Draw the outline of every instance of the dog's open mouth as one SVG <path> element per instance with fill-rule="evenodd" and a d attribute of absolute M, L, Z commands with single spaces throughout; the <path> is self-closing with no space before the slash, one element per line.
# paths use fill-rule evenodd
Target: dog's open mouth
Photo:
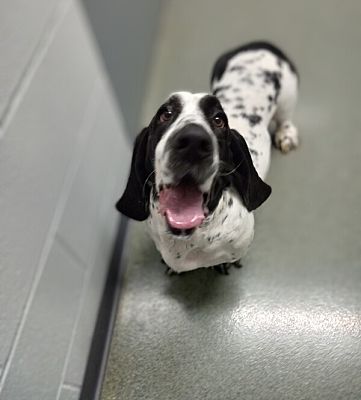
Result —
<path fill-rule="evenodd" d="M 207 212 L 204 206 L 204 194 L 198 189 L 197 185 L 189 183 L 180 183 L 179 185 L 173 186 L 162 187 L 159 194 L 160 210 L 165 217 L 168 224 L 172 231 L 187 231 L 191 232 L 201 224 L 205 218 Z"/>

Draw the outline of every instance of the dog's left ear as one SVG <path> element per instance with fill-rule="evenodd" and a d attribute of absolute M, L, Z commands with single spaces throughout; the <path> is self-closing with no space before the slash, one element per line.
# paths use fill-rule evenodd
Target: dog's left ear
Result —
<path fill-rule="evenodd" d="M 125 190 L 122 196 L 116 204 L 117 210 L 128 217 L 138 221 L 143 221 L 149 217 L 149 204 L 150 188 L 146 181 L 149 176 L 151 169 L 149 157 L 147 157 L 147 152 L 149 132 L 149 128 L 144 128 L 137 137 L 135 142 L 132 159 L 130 173 Z"/>
<path fill-rule="evenodd" d="M 232 183 L 240 195 L 247 210 L 251 211 L 259 207 L 271 194 L 271 187 L 264 182 L 259 176 L 253 164 L 251 156 L 245 139 L 235 130 L 231 129 L 229 132 L 230 136 L 229 147 L 230 153 L 229 155 L 232 160 L 233 167 L 237 169 L 232 174 Z"/>

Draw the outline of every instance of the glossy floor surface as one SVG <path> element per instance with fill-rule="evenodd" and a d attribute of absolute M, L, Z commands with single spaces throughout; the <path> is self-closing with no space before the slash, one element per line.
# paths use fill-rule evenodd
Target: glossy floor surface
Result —
<path fill-rule="evenodd" d="M 221 52 L 237 44 L 254 39 L 265 38 L 278 44 L 289 54 L 301 72 L 301 91 L 296 120 L 301 136 L 301 147 L 285 157 L 274 150 L 268 181 L 273 188 L 272 196 L 256 213 L 256 237 L 242 269 L 232 270 L 230 276 L 221 276 L 211 270 L 200 270 L 180 276 L 166 276 L 160 258 L 141 225 L 132 225 L 128 243 L 128 267 L 124 277 L 118 314 L 103 392 L 103 400 L 173 399 L 246 400 L 359 399 L 361 394 L 361 78 L 360 70 L 361 60 L 361 4 L 357 1 L 290 2 L 285 0 L 265 1 L 166 1 L 155 53 L 144 118 L 149 118 L 166 95 L 180 89 L 199 91 L 208 90 L 208 79 L 212 63 Z"/>

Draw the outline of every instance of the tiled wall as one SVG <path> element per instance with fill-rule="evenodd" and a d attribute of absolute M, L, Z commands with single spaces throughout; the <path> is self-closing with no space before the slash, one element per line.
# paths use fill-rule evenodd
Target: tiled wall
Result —
<path fill-rule="evenodd" d="M 118 220 L 114 203 L 124 184 L 130 160 L 130 146 L 81 4 L 73 0 L 2 0 L 0 4 L 0 400 L 28 400 L 77 399 L 81 386 L 90 342 Z"/>

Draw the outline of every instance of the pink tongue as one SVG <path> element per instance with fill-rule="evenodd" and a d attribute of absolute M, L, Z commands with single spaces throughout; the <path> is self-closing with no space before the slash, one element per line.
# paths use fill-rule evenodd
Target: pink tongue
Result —
<path fill-rule="evenodd" d="M 183 185 L 179 185 L 179 186 L 168 188 L 161 191 L 159 197 L 161 213 L 165 215 L 170 226 L 177 229 L 189 229 L 194 228 L 200 225 L 205 217 L 203 209 L 203 196 L 201 192 L 194 187 Z"/>

